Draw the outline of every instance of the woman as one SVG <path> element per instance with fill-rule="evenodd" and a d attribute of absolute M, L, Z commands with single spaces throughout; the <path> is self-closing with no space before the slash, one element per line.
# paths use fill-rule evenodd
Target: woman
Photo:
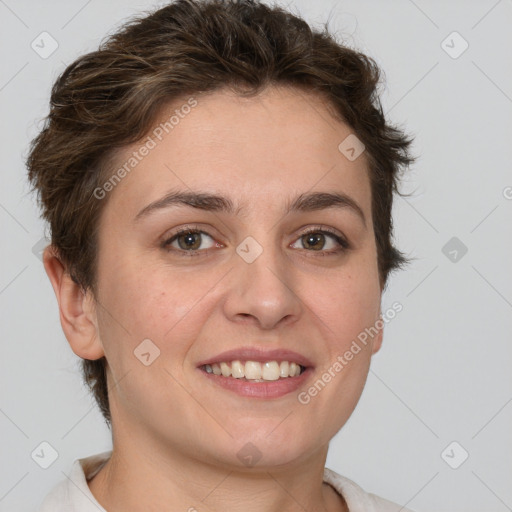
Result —
<path fill-rule="evenodd" d="M 83 359 L 84 377 L 112 431 L 113 451 L 75 461 L 71 477 L 52 490 L 39 510 L 120 511 L 175 510 L 220 510 L 397 511 L 406 509 L 362 490 L 357 484 L 325 467 L 329 442 L 350 417 L 363 390 L 372 355 L 381 347 L 384 323 L 380 303 L 388 275 L 407 260 L 392 244 L 391 207 L 400 169 L 413 162 L 408 150 L 411 140 L 385 121 L 376 92 L 380 70 L 370 58 L 338 44 L 327 32 L 319 33 L 291 13 L 251 1 L 202 1 L 180 0 L 126 25 L 98 48 L 69 66 L 55 84 L 46 126 L 33 142 L 28 160 L 29 176 L 40 197 L 44 216 L 51 226 L 52 244 L 44 251 L 44 265 L 58 299 L 62 328 L 74 352 Z"/>

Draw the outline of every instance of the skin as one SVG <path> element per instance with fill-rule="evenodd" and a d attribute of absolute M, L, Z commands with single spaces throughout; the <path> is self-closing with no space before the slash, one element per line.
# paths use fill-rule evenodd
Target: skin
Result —
<path fill-rule="evenodd" d="M 100 504 L 110 512 L 179 510 L 284 511 L 347 511 L 344 499 L 322 480 L 328 444 L 353 412 L 365 384 L 371 357 L 381 346 L 382 330 L 306 406 L 298 402 L 297 394 L 312 385 L 349 347 L 358 334 L 378 321 L 382 291 L 379 280 L 376 247 L 371 215 L 371 192 L 364 155 L 350 162 L 337 147 L 353 130 L 333 118 L 320 97 L 285 87 L 272 87 L 252 98 L 242 98 L 224 90 L 197 97 L 198 104 L 108 195 L 99 226 L 97 291 L 84 293 L 74 284 L 51 248 L 46 249 L 43 261 L 59 302 L 61 324 L 73 351 L 84 359 L 107 358 L 113 438 L 113 457 L 88 485 Z M 291 349 L 306 356 L 315 365 L 313 374 L 301 389 L 277 399 L 245 398 L 220 388 L 198 373 L 198 362 L 239 346 Z M 238 216 L 177 205 L 159 210 L 133 221 L 139 211 L 171 190 L 206 191 L 229 197 L 245 209 Z M 363 210 L 366 224 L 350 207 L 284 214 L 285 203 L 300 194 L 314 191 L 347 193 Z M 175 240 L 173 253 L 160 245 L 180 228 L 192 224 L 205 232 L 198 256 L 188 257 Z M 351 249 L 328 255 L 321 255 L 340 246 L 329 236 L 319 242 L 320 251 L 307 246 L 303 231 L 320 226 L 333 228 L 347 239 Z M 236 247 L 249 235 L 263 247 L 263 253 L 250 265 L 236 253 Z M 160 349 L 160 356 L 147 367 L 132 352 L 148 337 Z M 253 467 L 245 467 L 237 457 L 237 452 L 250 441 L 263 455 Z M 140 143 L 120 151 L 116 162 L 120 167 Z"/>

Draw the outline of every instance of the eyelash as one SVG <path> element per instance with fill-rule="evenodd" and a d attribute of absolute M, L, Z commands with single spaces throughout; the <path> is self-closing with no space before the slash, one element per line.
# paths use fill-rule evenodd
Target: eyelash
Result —
<path fill-rule="evenodd" d="M 161 247 L 168 252 L 175 252 L 181 256 L 186 257 L 191 257 L 200 256 L 210 251 L 210 248 L 201 250 L 200 249 L 188 250 L 169 248 L 170 244 L 182 235 L 189 234 L 205 234 L 214 240 L 214 238 L 206 232 L 194 227 L 184 227 L 186 228 L 181 228 L 171 237 L 162 242 Z M 333 256 L 345 252 L 351 248 L 350 244 L 345 239 L 329 228 L 325 227 L 315 227 L 307 230 L 300 235 L 297 240 L 311 233 L 320 234 L 325 234 L 331 236 L 340 245 L 337 249 L 326 251 L 315 251 L 306 249 L 302 249 L 307 252 L 312 252 L 316 255 L 325 256 Z"/>

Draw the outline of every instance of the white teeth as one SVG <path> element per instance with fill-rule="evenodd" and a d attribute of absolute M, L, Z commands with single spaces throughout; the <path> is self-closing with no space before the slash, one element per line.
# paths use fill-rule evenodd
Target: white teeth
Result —
<path fill-rule="evenodd" d="M 271 361 L 273 362 L 268 362 L 264 363 L 262 370 L 262 379 L 271 381 L 278 380 L 280 376 L 280 367 L 276 361 Z"/>
<path fill-rule="evenodd" d="M 262 372 L 261 363 L 253 361 L 246 361 L 244 369 L 244 375 L 246 379 L 251 380 L 262 379 Z"/>
<path fill-rule="evenodd" d="M 300 366 L 293 362 L 290 363 L 289 371 L 289 375 L 292 376 L 296 376 L 300 374 Z"/>
<path fill-rule="evenodd" d="M 231 363 L 231 367 L 232 377 L 237 378 L 244 378 L 244 367 L 241 363 L 240 361 L 234 361 Z"/>
<path fill-rule="evenodd" d="M 230 362 L 224 362 L 204 365 L 204 369 L 207 373 L 240 379 L 244 378 L 253 381 L 273 381 L 283 378 L 299 376 L 301 373 L 301 366 L 295 362 L 283 361 L 279 363 L 275 361 L 270 361 L 263 363 L 255 361 L 247 361 L 244 363 L 238 360 Z"/>
<path fill-rule="evenodd" d="M 227 363 L 223 362 L 221 363 L 220 364 L 221 372 L 224 377 L 230 377 L 231 375 L 231 369 Z"/>

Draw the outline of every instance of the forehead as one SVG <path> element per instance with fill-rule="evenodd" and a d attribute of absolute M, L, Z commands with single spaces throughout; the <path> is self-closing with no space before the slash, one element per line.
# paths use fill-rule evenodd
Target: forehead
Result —
<path fill-rule="evenodd" d="M 122 208 L 126 211 L 143 208 L 146 204 L 159 198 L 165 191 L 174 189 L 207 191 L 233 197 L 240 211 L 247 213 L 249 208 L 269 207 L 278 200 L 284 201 L 307 191 L 337 191 L 354 196 L 363 208 L 368 207 L 370 192 L 365 153 L 351 162 L 340 150 L 339 145 L 354 132 L 349 126 L 333 117 L 322 98 L 312 93 L 286 87 L 271 87 L 256 96 L 242 97 L 228 90 L 182 98 L 163 108 L 148 134 L 139 142 L 117 152 L 111 172 L 123 167 L 128 171 L 110 193 L 110 200 L 115 208 Z"/>

